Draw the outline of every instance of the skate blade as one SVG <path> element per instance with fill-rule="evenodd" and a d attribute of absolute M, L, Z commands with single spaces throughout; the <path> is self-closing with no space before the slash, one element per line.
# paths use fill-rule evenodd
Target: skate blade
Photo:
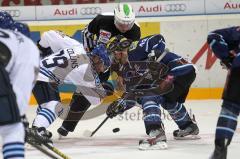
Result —
<path fill-rule="evenodd" d="M 139 145 L 139 150 L 145 151 L 146 150 L 164 150 L 168 148 L 168 147 L 166 142 L 158 142 L 157 144 L 153 145 L 147 144 L 143 144 Z"/>
<path fill-rule="evenodd" d="M 181 137 L 174 137 L 174 139 L 179 140 L 197 140 L 202 138 L 198 135 L 187 135 L 189 136 Z"/>

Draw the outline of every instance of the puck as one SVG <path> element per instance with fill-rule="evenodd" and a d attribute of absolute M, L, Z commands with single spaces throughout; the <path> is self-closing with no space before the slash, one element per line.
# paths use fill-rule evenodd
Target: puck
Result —
<path fill-rule="evenodd" d="M 113 131 L 113 133 L 119 132 L 120 130 L 120 128 L 115 128 L 111 131 Z"/>

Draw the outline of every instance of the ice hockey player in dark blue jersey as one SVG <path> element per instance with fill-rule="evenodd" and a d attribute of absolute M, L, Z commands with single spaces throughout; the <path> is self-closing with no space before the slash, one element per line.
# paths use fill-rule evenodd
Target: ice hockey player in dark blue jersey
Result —
<path fill-rule="evenodd" d="M 176 139 L 181 139 L 185 138 L 195 139 L 199 138 L 198 134 L 199 130 L 197 125 L 190 117 L 183 103 L 184 103 L 190 87 L 196 76 L 193 64 L 189 62 L 182 57 L 174 53 L 165 50 L 165 41 L 162 35 L 158 34 L 145 37 L 139 41 L 133 42 L 121 36 L 117 36 L 113 39 L 111 39 L 107 47 L 113 58 L 113 62 L 111 66 L 112 71 L 118 74 L 117 82 L 119 87 L 124 87 L 125 93 L 121 98 L 111 103 L 107 110 L 107 115 L 111 118 L 123 112 L 136 104 L 135 101 L 141 104 L 143 110 L 146 132 L 149 136 L 149 138 L 139 141 L 139 150 L 158 149 L 167 149 L 165 131 L 161 119 L 161 115 L 160 106 L 167 110 L 180 129 L 173 132 L 173 134 Z"/>
<path fill-rule="evenodd" d="M 240 47 L 240 26 L 235 26 L 237 27 L 233 27 L 216 30 L 209 33 L 207 40 L 210 47 L 216 56 L 221 61 L 221 65 L 228 70 L 227 80 L 226 81 L 222 97 L 223 101 L 221 111 L 218 119 L 215 137 L 215 149 L 211 159 L 227 159 L 227 148 L 231 141 L 237 126 L 237 117 L 239 116 L 240 106 Z"/>

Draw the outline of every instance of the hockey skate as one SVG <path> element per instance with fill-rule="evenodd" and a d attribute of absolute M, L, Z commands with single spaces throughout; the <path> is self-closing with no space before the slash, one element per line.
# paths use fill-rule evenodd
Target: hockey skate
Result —
<path fill-rule="evenodd" d="M 229 144 L 230 146 L 231 141 L 232 140 L 228 139 L 224 138 L 226 139 L 215 139 L 215 148 L 213 153 L 211 157 L 209 158 L 212 159 L 227 159 L 227 148 Z"/>
<path fill-rule="evenodd" d="M 33 127 L 31 128 L 27 128 L 26 131 L 26 142 L 40 151 L 51 158 L 57 159 L 60 157 L 64 159 L 70 159 L 69 157 L 55 147 L 54 148 L 53 143 L 51 139 L 50 138 L 52 137 L 52 133 L 46 130 L 47 129 L 43 127 L 37 128 L 38 127 Z"/>
<path fill-rule="evenodd" d="M 57 131 L 59 135 L 59 140 L 62 139 L 62 138 L 67 136 L 69 132 L 70 131 L 66 130 L 62 125 L 60 128 L 59 127 Z"/>
<path fill-rule="evenodd" d="M 166 138 L 165 131 L 162 129 L 156 129 L 158 130 L 154 130 L 150 131 L 149 136 L 149 138 L 148 139 L 140 140 L 139 143 L 139 150 L 160 150 L 167 149 L 168 147 L 166 142 Z"/>
<path fill-rule="evenodd" d="M 210 158 L 211 159 L 226 159 L 227 157 L 227 147 L 224 147 L 216 146 L 213 154 Z"/>
<path fill-rule="evenodd" d="M 27 132 L 27 141 L 30 141 L 32 143 L 38 144 L 40 145 L 45 143 L 48 144 L 53 145 L 53 143 L 51 139 L 52 135 L 52 133 L 51 132 L 46 130 L 46 128 L 42 127 L 31 127 L 33 128 L 29 128 Z"/>
<path fill-rule="evenodd" d="M 177 140 L 194 140 L 202 138 L 198 135 L 199 133 L 199 129 L 196 123 L 191 123 L 189 126 L 182 130 L 181 129 L 177 130 L 176 129 L 173 133 L 174 138 Z"/>

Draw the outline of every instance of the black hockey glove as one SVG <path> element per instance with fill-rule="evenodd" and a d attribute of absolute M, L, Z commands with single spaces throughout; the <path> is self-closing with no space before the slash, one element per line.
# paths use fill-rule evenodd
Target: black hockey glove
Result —
<path fill-rule="evenodd" d="M 175 77 L 172 75 L 168 75 L 165 77 L 161 80 L 160 79 L 159 86 L 160 92 L 165 93 L 169 92 L 170 91 L 174 88 L 174 83 Z"/>
<path fill-rule="evenodd" d="M 112 118 L 118 115 L 118 114 L 122 114 L 125 110 L 126 106 L 126 101 L 120 98 L 121 99 L 118 99 L 111 103 L 108 107 L 106 113 L 108 117 Z"/>
<path fill-rule="evenodd" d="M 147 61 L 147 66 L 150 72 L 158 72 L 161 67 L 161 64 L 158 62 L 153 61 L 149 61 L 148 63 Z"/>
<path fill-rule="evenodd" d="M 136 105 L 136 101 L 134 100 L 126 100 L 126 96 L 123 100 L 123 98 L 120 98 L 111 103 L 108 107 L 106 113 L 108 117 L 112 118 L 118 115 L 118 114 L 122 114 L 125 111 L 135 106 Z"/>
<path fill-rule="evenodd" d="M 43 47 L 39 44 L 40 40 L 37 41 L 37 46 L 40 52 L 40 54 L 41 58 L 45 58 L 47 56 L 51 55 L 53 52 L 51 48 L 50 47 L 46 48 Z"/>
<path fill-rule="evenodd" d="M 149 73 L 155 78 L 160 78 L 166 75 L 169 69 L 168 66 L 165 65 L 165 64 L 153 61 L 151 62 L 147 62 L 147 66 L 149 70 Z"/>
<path fill-rule="evenodd" d="M 220 65 L 221 65 L 223 69 L 230 69 L 232 65 L 233 58 L 232 57 L 228 57 L 228 58 L 223 59 L 220 61 Z"/>
<path fill-rule="evenodd" d="M 223 69 L 230 69 L 232 67 L 232 63 L 235 57 L 236 57 L 236 53 L 234 51 L 230 51 L 228 57 L 225 58 L 220 61 L 220 65 L 221 65 Z"/>

